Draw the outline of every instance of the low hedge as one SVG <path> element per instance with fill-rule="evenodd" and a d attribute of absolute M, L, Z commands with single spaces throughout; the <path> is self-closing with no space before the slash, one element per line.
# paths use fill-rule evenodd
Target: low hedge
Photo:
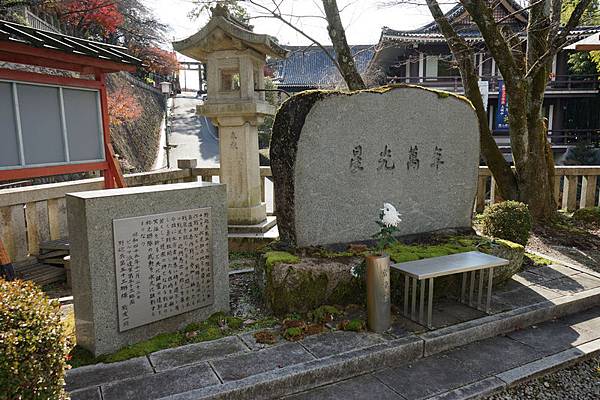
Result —
<path fill-rule="evenodd" d="M 32 283 L 23 281 L 15 281 L 9 282 L 0 278 L 0 400 L 27 399 L 67 399 L 68 397 L 64 391 L 64 376 L 69 348 L 67 336 L 60 317 L 59 304 L 55 301 L 50 301 L 40 289 Z"/>
<path fill-rule="evenodd" d="M 530 236 L 533 222 L 528 206 L 523 203 L 515 201 L 506 201 L 494 204 L 486 208 L 481 219 L 482 227 L 482 231 L 485 235 L 514 242 L 525 246 Z"/>

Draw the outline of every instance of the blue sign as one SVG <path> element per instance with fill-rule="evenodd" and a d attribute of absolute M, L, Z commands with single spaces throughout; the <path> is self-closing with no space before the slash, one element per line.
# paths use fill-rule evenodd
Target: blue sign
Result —
<path fill-rule="evenodd" d="M 509 126 L 508 113 L 509 113 L 508 106 L 508 95 L 506 92 L 506 88 L 503 83 L 503 80 L 498 80 L 498 104 L 496 112 L 496 122 L 494 130 L 503 131 L 509 130 Z"/>

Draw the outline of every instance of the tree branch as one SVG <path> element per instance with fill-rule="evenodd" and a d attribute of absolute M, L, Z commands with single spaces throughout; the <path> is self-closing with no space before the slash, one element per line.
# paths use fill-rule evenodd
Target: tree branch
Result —
<path fill-rule="evenodd" d="M 494 18 L 492 8 L 488 6 L 484 0 L 459 0 L 463 5 L 471 17 L 478 27 L 484 39 L 486 44 L 492 55 L 498 62 L 497 64 L 504 78 L 508 85 L 512 85 L 516 80 L 518 75 L 518 67 L 508 43 L 501 32 Z"/>
<path fill-rule="evenodd" d="M 573 29 L 578 25 L 581 18 L 586 9 L 590 4 L 592 0 L 581 0 L 576 6 L 571 15 L 567 23 L 560 29 L 559 33 L 555 36 L 547 50 L 542 56 L 538 57 L 536 61 L 530 66 L 525 76 L 527 78 L 535 76 L 539 71 L 560 49 L 566 45 L 568 36 Z"/>
<path fill-rule="evenodd" d="M 328 32 L 334 48 L 341 73 L 347 85 L 349 90 L 359 90 L 367 88 L 356 67 L 355 62 L 347 41 L 344 28 L 342 24 L 336 0 L 323 0 L 323 6 L 328 22 Z"/>
<path fill-rule="evenodd" d="M 506 199 L 516 199 L 518 194 L 515 175 L 501 153 L 489 127 L 487 123 L 487 116 L 478 84 L 479 78 L 475 71 L 473 50 L 463 38 L 459 36 L 442 11 L 437 0 L 426 0 L 429 9 L 440 30 L 443 34 L 454 56 L 458 63 L 466 95 L 473 104 L 479 122 L 480 142 L 481 152 L 483 157 L 496 179 L 501 196 Z"/>

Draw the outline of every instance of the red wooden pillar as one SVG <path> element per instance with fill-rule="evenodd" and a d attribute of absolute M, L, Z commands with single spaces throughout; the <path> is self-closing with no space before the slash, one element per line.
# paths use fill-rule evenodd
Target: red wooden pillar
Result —
<path fill-rule="evenodd" d="M 126 186 L 122 173 L 114 152 L 110 139 L 110 122 L 108 102 L 106 83 L 106 74 L 99 72 L 95 74 L 96 80 L 100 82 L 100 99 L 101 103 L 102 119 L 104 142 L 105 155 L 108 165 L 108 169 L 104 171 L 104 176 L 105 188 L 108 189 L 118 187 L 122 188 Z"/>

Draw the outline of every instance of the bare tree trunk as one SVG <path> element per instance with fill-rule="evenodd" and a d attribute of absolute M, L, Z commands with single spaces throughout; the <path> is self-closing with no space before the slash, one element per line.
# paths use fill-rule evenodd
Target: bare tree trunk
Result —
<path fill-rule="evenodd" d="M 326 15 L 328 23 L 328 32 L 333 45 L 341 74 L 347 84 L 349 90 L 358 90 L 365 89 L 366 86 L 356 67 L 351 51 L 346 39 L 345 30 L 342 24 L 336 0 L 323 0 L 323 5 Z"/>
<path fill-rule="evenodd" d="M 451 25 L 440 8 L 437 0 L 427 0 L 427 5 L 439 28 L 446 38 L 449 47 L 458 63 L 466 97 L 473 103 L 479 124 L 480 138 L 480 148 L 482 156 L 492 173 L 498 186 L 499 193 L 502 198 L 508 200 L 518 200 L 518 188 L 516 178 L 509 164 L 504 158 L 493 137 L 488 124 L 487 115 L 478 85 L 478 78 L 473 60 L 473 52 L 471 48 L 457 33 Z"/>
<path fill-rule="evenodd" d="M 535 219 L 541 221 L 548 219 L 557 208 L 553 193 L 554 183 L 554 161 L 547 140 L 547 131 L 542 112 L 544 95 L 548 77 L 548 70 L 552 53 L 558 51 L 553 46 L 553 38 L 548 37 L 552 29 L 553 9 L 552 0 L 547 0 L 531 5 L 529 15 L 527 49 L 524 55 L 521 46 L 505 36 L 494 20 L 492 10 L 484 0 L 460 0 L 482 33 L 486 43 L 503 75 L 509 96 L 509 118 L 511 147 L 516 173 L 519 200 L 528 204 Z"/>

